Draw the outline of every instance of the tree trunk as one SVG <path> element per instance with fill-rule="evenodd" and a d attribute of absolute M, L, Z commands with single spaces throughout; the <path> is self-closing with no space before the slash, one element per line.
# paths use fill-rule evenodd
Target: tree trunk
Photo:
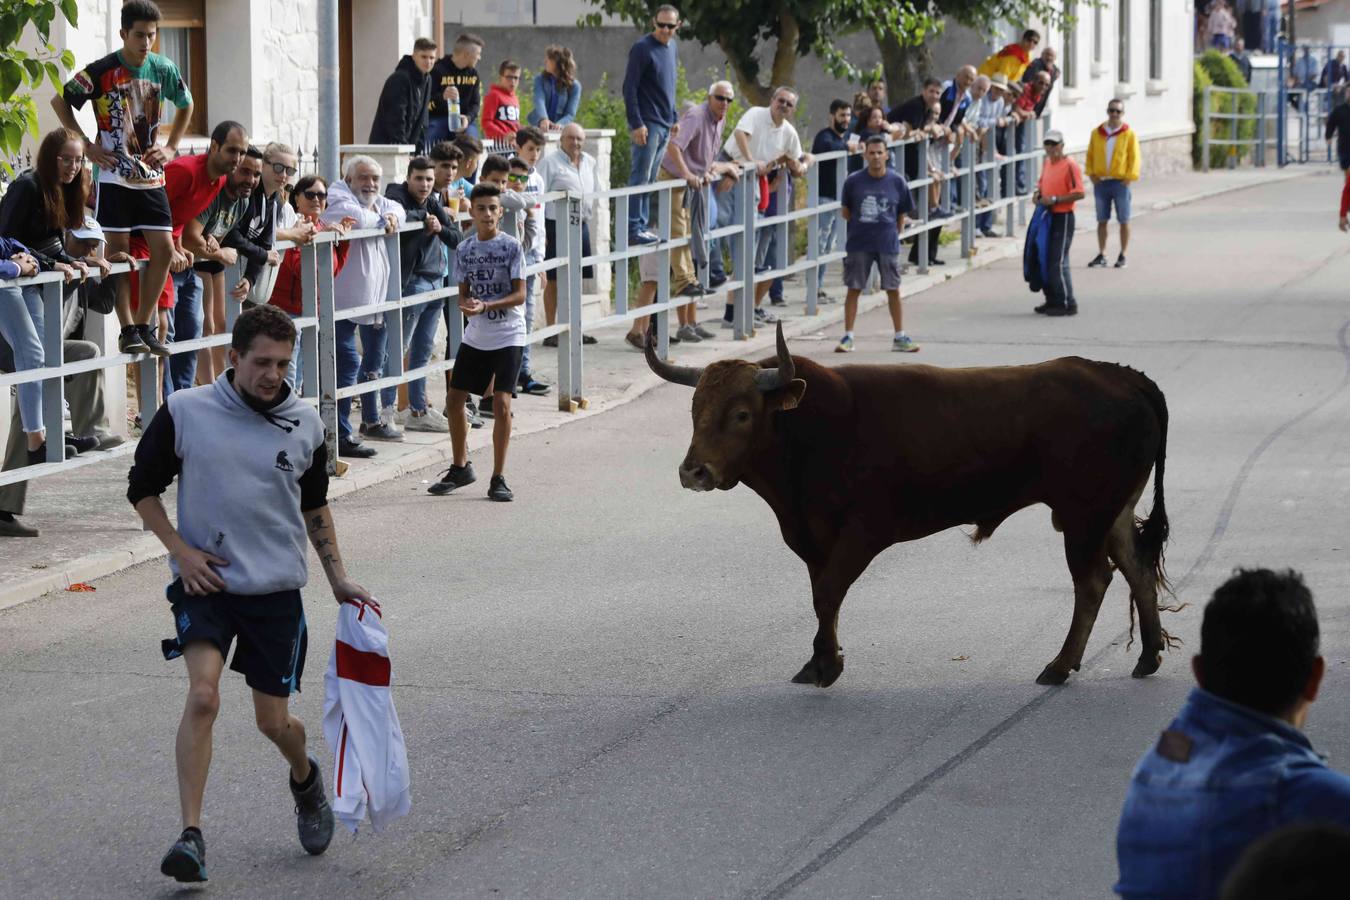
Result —
<path fill-rule="evenodd" d="M 933 57 L 931 47 L 926 43 L 916 46 L 905 46 L 892 34 L 873 34 L 882 58 L 883 70 L 887 85 L 887 101 L 893 106 L 919 93 L 923 78 L 932 73 Z"/>
<path fill-rule="evenodd" d="M 730 42 L 723 38 L 718 43 L 730 64 L 737 82 L 738 91 L 747 104 L 753 106 L 762 106 L 767 105 L 769 99 L 767 89 L 759 83 L 757 78 L 749 74 L 743 60 L 739 57 L 734 49 L 730 46 Z"/>
<path fill-rule="evenodd" d="M 770 90 L 780 86 L 795 86 L 795 65 L 798 58 L 798 44 L 800 37 L 800 28 L 796 18 L 785 8 L 780 15 L 778 39 L 772 65 Z"/>

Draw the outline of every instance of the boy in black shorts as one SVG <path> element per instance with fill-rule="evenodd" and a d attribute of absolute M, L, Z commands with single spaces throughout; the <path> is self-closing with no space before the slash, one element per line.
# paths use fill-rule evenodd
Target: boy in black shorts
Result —
<path fill-rule="evenodd" d="M 50 102 L 62 124 L 79 136 L 83 133 L 73 111 L 92 101 L 97 128 L 95 140 L 85 139 L 85 155 L 98 166 L 97 218 L 106 234 L 109 253 L 129 252 L 132 231 L 140 234 L 149 248 L 149 260 L 139 280 L 138 304 L 134 317 L 130 311 L 129 282 L 122 280 L 116 305 L 122 329 L 119 339 L 119 352 L 169 355 L 169 349 L 157 339 L 152 326 L 174 253 L 170 207 L 165 189 L 164 166 L 177 155 L 177 148 L 190 122 L 194 101 L 173 61 L 150 50 L 156 41 L 162 13 L 151 0 L 129 0 L 120 6 L 122 48 L 79 71 Z M 176 109 L 164 146 L 157 144 L 162 120 L 171 103 Z"/>
<path fill-rule="evenodd" d="M 454 462 L 428 491 L 440 496 L 477 480 L 467 456 L 468 421 L 463 408 L 468 394 L 481 394 L 492 386 L 494 467 L 487 497 L 498 502 L 514 499 L 503 474 L 511 427 L 511 390 L 517 383 L 527 334 L 523 311 L 525 284 L 523 277 L 523 253 L 520 242 L 498 230 L 503 213 L 500 188 L 490 184 L 478 184 L 471 193 L 471 212 L 476 234 L 464 238 L 456 250 L 456 270 L 459 280 L 459 308 L 469 319 L 451 377 L 447 406 Z"/>
<path fill-rule="evenodd" d="M 189 678 L 187 702 L 177 732 L 176 759 L 183 830 L 161 862 L 161 872 L 181 882 L 206 881 L 204 842 L 200 828 L 203 795 L 211 758 L 212 728 L 219 706 L 219 682 L 232 642 L 239 641 L 230 666 L 252 687 L 256 723 L 288 761 L 300 840 L 308 854 L 322 854 L 332 839 L 334 821 L 317 761 L 307 753 L 304 725 L 288 712 L 288 695 L 299 688 L 308 644 L 300 590 L 307 581 L 306 534 L 319 555 L 337 602 L 369 601 L 369 594 L 346 576 L 327 499 L 327 453 L 322 422 L 314 408 L 296 398 L 285 381 L 294 348 L 295 329 L 288 315 L 268 304 L 243 311 L 235 322 L 227 369 L 213 383 L 172 393 L 146 428 L 129 475 L 128 499 L 169 552 L 174 580 L 167 590 L 177 634 L 162 645 L 166 659 L 184 657 Z M 178 478 L 177 529 L 171 524 L 159 495 Z"/>

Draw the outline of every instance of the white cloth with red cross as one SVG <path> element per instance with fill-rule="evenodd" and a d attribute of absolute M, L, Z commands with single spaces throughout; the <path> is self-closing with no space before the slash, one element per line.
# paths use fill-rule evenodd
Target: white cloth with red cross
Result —
<path fill-rule="evenodd" d="M 334 650 L 325 675 L 324 734 L 335 754 L 333 810 L 336 818 L 354 833 L 367 815 L 376 832 L 410 811 L 410 782 L 405 743 L 392 698 L 388 638 L 377 603 L 344 601 L 339 610 Z"/>

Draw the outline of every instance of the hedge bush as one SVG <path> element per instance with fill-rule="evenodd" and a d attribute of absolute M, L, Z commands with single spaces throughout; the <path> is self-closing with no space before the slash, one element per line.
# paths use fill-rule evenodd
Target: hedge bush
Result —
<path fill-rule="evenodd" d="M 1193 112 L 1195 123 L 1195 132 L 1193 138 L 1193 161 L 1198 168 L 1202 163 L 1202 141 L 1205 125 L 1203 121 L 1205 88 L 1210 85 L 1229 88 L 1246 88 L 1248 85 L 1236 63 L 1226 54 L 1216 50 L 1210 50 L 1197 58 L 1194 64 L 1194 83 Z M 1256 93 L 1226 94 L 1211 94 L 1211 112 L 1254 114 L 1257 108 Z M 1231 154 L 1238 162 L 1251 154 L 1252 148 L 1248 146 L 1211 145 L 1209 163 L 1212 168 L 1225 167 Z M 1227 140 L 1233 136 L 1233 119 L 1216 119 L 1210 125 L 1209 137 Z M 1250 141 L 1257 134 L 1257 122 L 1253 119 L 1238 120 L 1238 138 Z"/>

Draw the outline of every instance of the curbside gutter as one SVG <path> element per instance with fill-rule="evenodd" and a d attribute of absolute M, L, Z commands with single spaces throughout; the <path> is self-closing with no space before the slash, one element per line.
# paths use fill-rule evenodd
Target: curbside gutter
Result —
<path fill-rule="evenodd" d="M 62 564 L 37 576 L 0 587 L 0 610 L 6 610 L 75 584 L 101 578 L 138 564 L 162 558 L 168 554 L 152 533 L 132 539 L 124 549 L 103 551 Z M 424 445 L 391 461 L 364 464 L 347 476 L 331 480 L 329 494 L 331 500 L 449 461 L 452 455 L 447 442 Z M 907 278 L 905 296 L 909 298 L 972 271 L 1022 254 L 1021 238 L 981 247 L 969 260 L 951 260 L 943 272 Z M 1135 211 L 1134 218 L 1230 193 L 1321 173 L 1321 168 L 1300 166 L 1283 170 L 1273 169 L 1266 178 L 1200 190 L 1175 198 L 1155 202 Z M 514 428 L 513 437 L 548 432 L 628 404 L 665 382 L 645 369 L 621 394 L 611 400 L 579 410 L 565 419 Z M 747 342 L 718 342 L 716 358 L 748 357 L 774 351 L 775 333 L 763 327 Z M 782 324 L 786 338 L 814 332 L 843 320 L 843 303 L 810 317 L 797 317 Z M 885 305 L 885 293 L 878 291 L 859 298 L 859 315 Z M 469 447 L 471 452 L 491 445 L 491 428 L 470 434 Z M 1095 221 L 1076 228 L 1077 232 L 1095 231 Z"/>

